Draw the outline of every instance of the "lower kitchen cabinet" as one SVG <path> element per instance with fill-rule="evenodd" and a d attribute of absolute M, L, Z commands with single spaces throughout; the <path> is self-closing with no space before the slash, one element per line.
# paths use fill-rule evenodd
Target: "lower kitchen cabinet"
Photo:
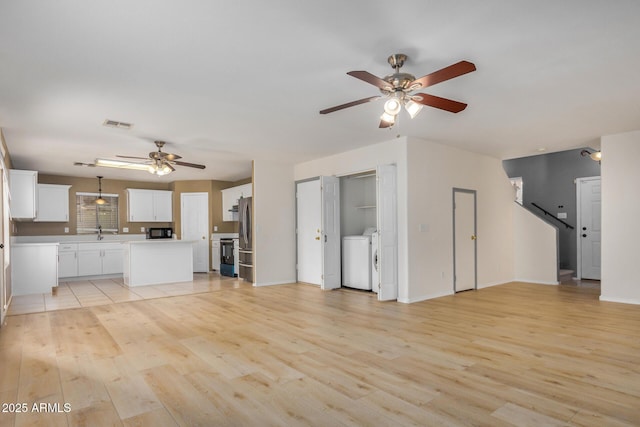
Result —
<path fill-rule="evenodd" d="M 58 277 L 61 278 L 74 277 L 78 276 L 78 244 L 74 243 L 68 244 L 60 243 L 58 251 Z"/>
<path fill-rule="evenodd" d="M 102 260 L 102 274 L 119 274 L 123 273 L 123 252 L 122 245 L 118 244 L 119 247 L 116 249 L 113 248 L 109 249 L 103 249 Z"/>
<path fill-rule="evenodd" d="M 12 244 L 11 249 L 11 259 L 12 293 L 13 296 L 44 293 L 50 294 L 53 288 L 58 285 L 58 265 L 57 261 L 58 257 L 58 243 L 24 243 L 22 244 Z"/>
<path fill-rule="evenodd" d="M 87 276 L 102 275 L 102 249 L 79 249 L 78 254 L 78 276 Z"/>
<path fill-rule="evenodd" d="M 121 243 L 80 243 L 78 246 L 78 276 L 93 276 L 111 274 L 119 274 L 123 272 L 123 248 Z"/>

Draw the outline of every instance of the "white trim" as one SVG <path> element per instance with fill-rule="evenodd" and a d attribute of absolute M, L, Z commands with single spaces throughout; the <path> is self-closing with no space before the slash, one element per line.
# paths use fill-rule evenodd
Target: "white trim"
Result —
<path fill-rule="evenodd" d="M 267 282 L 257 283 L 253 283 L 254 288 L 255 287 L 270 286 L 283 285 L 291 284 L 295 284 L 297 283 L 295 279 L 291 279 L 290 281 Z M 316 286 L 318 285 L 314 285 L 312 286 Z"/>
<path fill-rule="evenodd" d="M 617 303 L 631 304 L 636 305 L 640 305 L 640 299 L 630 299 L 622 298 L 608 297 L 601 295 L 599 298 L 600 301 L 610 302 Z"/>
<path fill-rule="evenodd" d="M 543 281 L 531 279 L 521 279 L 518 278 L 514 279 L 514 282 L 520 282 L 530 284 L 552 285 L 558 285 L 561 284 L 557 281 L 551 282 L 547 281 Z"/>
<path fill-rule="evenodd" d="M 454 294 L 451 290 L 444 292 L 433 293 L 411 298 L 400 298 L 396 301 L 403 303 L 413 303 L 432 299 L 441 297 L 454 295 Z"/>

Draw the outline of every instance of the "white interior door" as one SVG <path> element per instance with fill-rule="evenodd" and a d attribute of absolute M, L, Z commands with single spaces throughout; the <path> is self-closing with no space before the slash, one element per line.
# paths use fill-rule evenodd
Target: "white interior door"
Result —
<path fill-rule="evenodd" d="M 586 279 L 601 280 L 601 181 L 600 177 L 592 177 L 590 178 L 581 178 L 577 180 L 577 197 L 579 209 L 578 240 L 578 258 L 579 270 L 578 277 Z"/>
<path fill-rule="evenodd" d="M 193 266 L 194 272 L 209 272 L 209 239 L 208 241 L 209 217 L 208 193 L 181 193 L 181 240 L 187 240 L 194 241 L 193 248 Z"/>
<path fill-rule="evenodd" d="M 379 165 L 376 172 L 377 188 L 377 210 L 379 283 L 378 294 L 378 300 L 396 300 L 398 296 L 398 262 L 397 201 L 396 165 Z"/>
<path fill-rule="evenodd" d="M 323 261 L 321 240 L 322 218 L 321 183 L 320 179 L 315 179 L 310 181 L 298 182 L 296 186 L 297 220 L 297 281 L 318 285 L 322 285 L 322 275 Z"/>
<path fill-rule="evenodd" d="M 476 192 L 472 190 L 453 189 L 453 207 L 454 227 L 453 231 L 454 237 L 454 292 L 458 292 L 477 288 L 476 270 Z"/>
<path fill-rule="evenodd" d="M 0 165 L 0 246 L 3 246 L 0 249 L 0 327 L 4 324 L 4 320 L 8 307 L 8 297 L 9 297 L 6 286 L 5 275 L 6 270 L 5 257 L 4 253 L 8 253 L 9 249 L 5 247 L 5 223 L 4 219 L 9 217 L 8 204 L 4 202 L 8 197 L 6 178 L 3 161 Z"/>
<path fill-rule="evenodd" d="M 340 223 L 340 182 L 337 177 L 321 176 L 322 206 L 322 233 L 321 242 L 323 258 L 321 288 L 326 290 L 340 288 L 341 286 L 341 246 Z"/>

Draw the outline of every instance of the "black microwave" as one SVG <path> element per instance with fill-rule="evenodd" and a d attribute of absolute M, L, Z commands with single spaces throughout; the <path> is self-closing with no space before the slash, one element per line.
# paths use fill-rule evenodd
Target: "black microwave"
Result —
<path fill-rule="evenodd" d="M 160 228 L 147 228 L 147 239 L 171 239 L 173 236 L 173 229 L 170 227 L 164 227 Z"/>

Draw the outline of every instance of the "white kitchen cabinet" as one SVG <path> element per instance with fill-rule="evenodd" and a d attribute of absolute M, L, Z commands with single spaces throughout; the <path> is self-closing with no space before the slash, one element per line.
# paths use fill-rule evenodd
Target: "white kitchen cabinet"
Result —
<path fill-rule="evenodd" d="M 128 199 L 128 218 L 129 222 L 172 222 L 172 191 L 160 190 L 132 189 L 127 189 Z"/>
<path fill-rule="evenodd" d="M 33 221 L 42 222 L 69 222 L 69 193 L 70 185 L 41 184 L 37 184 L 37 204 L 38 208 L 36 217 Z"/>
<path fill-rule="evenodd" d="M 212 267 L 211 265 L 212 270 L 219 271 L 220 269 L 220 255 L 221 257 L 220 248 L 220 240 L 218 239 L 214 239 L 216 240 L 212 240 Z"/>
<path fill-rule="evenodd" d="M 10 203 L 11 218 L 18 221 L 25 220 L 32 220 L 36 217 L 37 209 L 37 196 L 36 192 L 37 178 L 37 171 L 18 170 L 12 169 L 9 172 L 11 198 Z"/>
<path fill-rule="evenodd" d="M 58 278 L 78 277 L 78 244 L 74 243 L 70 243 L 66 244 L 60 243 L 58 251 Z"/>
<path fill-rule="evenodd" d="M 45 293 L 51 293 L 53 287 L 58 286 L 58 243 L 22 243 L 20 244 L 12 244 L 11 249 L 11 258 L 12 296 Z"/>
<path fill-rule="evenodd" d="M 104 249 L 102 256 L 102 274 L 118 274 L 123 273 L 123 250 L 120 243 L 118 243 L 119 248 L 115 249 Z"/>
<path fill-rule="evenodd" d="M 222 213 L 223 221 L 238 221 L 238 201 L 240 198 L 252 196 L 252 183 L 246 184 L 221 190 L 222 194 Z"/>
<path fill-rule="evenodd" d="M 123 272 L 123 248 L 121 243 L 78 243 L 78 276 L 94 276 L 112 274 L 118 274 Z"/>
<path fill-rule="evenodd" d="M 170 222 L 173 220 L 172 215 L 173 208 L 172 203 L 172 191 L 162 191 L 158 190 L 153 192 L 154 214 L 155 221 L 162 222 Z"/>

